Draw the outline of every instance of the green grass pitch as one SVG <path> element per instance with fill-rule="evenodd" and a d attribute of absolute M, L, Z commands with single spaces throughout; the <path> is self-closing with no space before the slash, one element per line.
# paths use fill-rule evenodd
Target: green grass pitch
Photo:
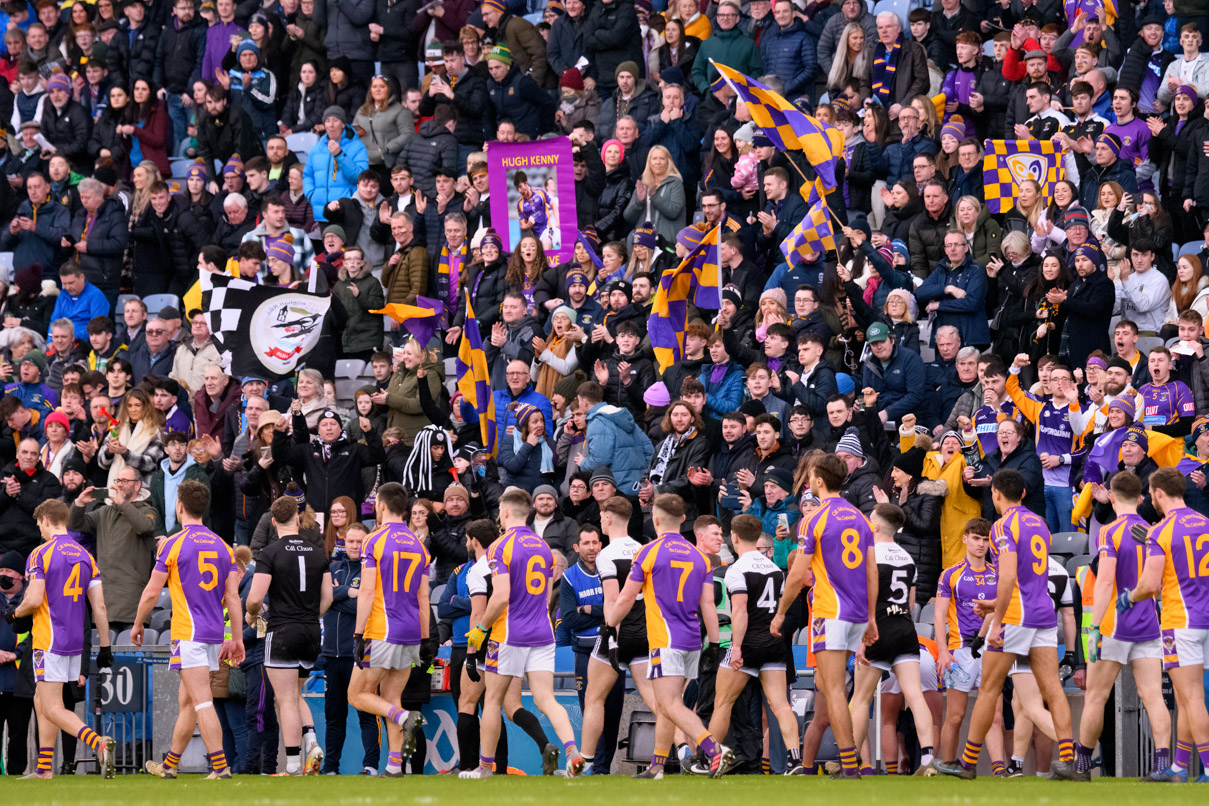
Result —
<path fill-rule="evenodd" d="M 49 781 L 3 782 L 5 802 L 54 806 L 133 806 L 138 803 L 159 806 L 336 806 L 403 804 L 422 806 L 460 806 L 487 803 L 491 806 L 533 806 L 537 804 L 571 804 L 578 806 L 693 806 L 777 805 L 850 806 L 854 803 L 896 806 L 985 806 L 1033 804 L 1040 806 L 1141 806 L 1161 800 L 1165 806 L 1204 804 L 1209 788 L 1196 785 L 1144 784 L 1128 780 L 1106 780 L 1080 784 L 1029 779 L 981 779 L 971 782 L 940 778 L 868 778 L 858 782 L 842 782 L 812 777 L 790 779 L 767 776 L 736 776 L 717 781 L 676 776 L 660 781 L 637 781 L 615 776 L 567 781 L 561 778 L 516 777 L 483 781 L 465 781 L 444 777 L 373 779 L 351 776 L 290 779 L 240 776 L 228 781 L 207 781 L 191 774 L 169 782 L 142 775 L 103 781 L 94 776 L 64 777 Z"/>

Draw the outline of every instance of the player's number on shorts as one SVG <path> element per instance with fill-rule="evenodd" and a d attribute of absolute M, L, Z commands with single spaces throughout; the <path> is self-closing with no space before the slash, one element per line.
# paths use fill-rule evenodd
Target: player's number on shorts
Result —
<path fill-rule="evenodd" d="M 840 534 L 840 539 L 843 549 L 841 559 L 846 568 L 855 569 L 861 564 L 863 557 L 860 547 L 860 534 L 854 529 L 846 529 Z"/>
<path fill-rule="evenodd" d="M 72 598 L 73 602 L 78 602 L 80 596 L 84 593 L 83 589 L 80 585 L 80 564 L 72 565 L 70 574 L 63 587 L 62 594 L 64 598 Z"/>
<path fill-rule="evenodd" d="M 415 572 L 421 561 L 421 555 L 416 552 L 393 552 L 393 571 L 392 592 L 398 592 L 399 588 L 399 565 L 401 560 L 408 561 L 408 567 L 404 577 L 403 586 L 403 590 L 406 594 L 411 592 L 411 583 Z"/>
<path fill-rule="evenodd" d="M 901 605 L 905 605 L 907 601 L 909 592 L 907 581 L 908 572 L 903 569 L 895 569 L 891 575 L 890 585 L 891 595 L 888 601 L 890 604 Z"/>
<path fill-rule="evenodd" d="M 764 589 L 757 601 L 757 606 L 766 610 L 770 613 L 775 613 L 778 603 L 775 590 L 774 579 L 770 576 L 766 581 Z"/>
<path fill-rule="evenodd" d="M 1204 551 L 1204 544 L 1209 541 L 1209 535 L 1198 536 L 1195 545 L 1196 552 L 1202 552 L 1199 564 L 1197 563 L 1193 548 L 1192 537 L 1186 534 L 1184 538 L 1188 568 L 1190 577 L 1209 578 L 1209 551 Z"/>
<path fill-rule="evenodd" d="M 202 578 L 198 583 L 200 588 L 207 591 L 212 590 L 218 585 L 218 571 L 215 562 L 218 557 L 218 552 L 210 551 L 202 551 L 197 554 L 198 571 Z M 209 573 L 209 581 L 205 578 Z"/>
<path fill-rule="evenodd" d="M 684 602 L 684 588 L 694 565 L 690 562 L 684 561 L 670 561 L 670 567 L 680 571 L 680 577 L 678 585 L 677 598 L 678 602 Z"/>
<path fill-rule="evenodd" d="M 532 556 L 526 566 L 525 578 L 526 590 L 533 595 L 540 595 L 545 592 L 547 583 L 546 564 L 544 557 L 540 556 Z"/>
<path fill-rule="evenodd" d="M 1039 575 L 1047 572 L 1048 566 L 1047 556 L 1048 554 L 1048 548 L 1045 538 L 1040 535 L 1033 535 L 1030 542 L 1030 546 L 1034 557 L 1036 558 L 1032 565 L 1033 572 Z"/>

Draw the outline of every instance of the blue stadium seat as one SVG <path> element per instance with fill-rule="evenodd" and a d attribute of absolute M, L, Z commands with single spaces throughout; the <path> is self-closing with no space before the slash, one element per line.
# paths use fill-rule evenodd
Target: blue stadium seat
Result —
<path fill-rule="evenodd" d="M 1201 249 L 1206 247 L 1204 241 L 1196 241 L 1187 243 L 1180 247 L 1177 256 L 1188 254 L 1195 254 L 1199 253 Z"/>

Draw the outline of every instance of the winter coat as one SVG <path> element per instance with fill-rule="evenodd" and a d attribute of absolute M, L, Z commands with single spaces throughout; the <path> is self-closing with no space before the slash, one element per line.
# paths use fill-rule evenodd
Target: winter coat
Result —
<path fill-rule="evenodd" d="M 316 221 L 326 221 L 325 207 L 331 201 L 353 196 L 356 191 L 358 176 L 369 167 L 368 155 L 365 147 L 352 128 L 346 125 L 340 139 L 341 152 L 333 158 L 328 147 L 329 137 L 321 136 L 309 153 L 304 167 L 303 178 L 304 193 L 311 202 L 313 214 Z"/>
<path fill-rule="evenodd" d="M 691 524 L 698 514 L 695 488 L 689 482 L 687 476 L 688 468 L 699 468 L 707 465 L 714 448 L 709 439 L 703 431 L 695 431 L 691 437 L 685 439 L 676 446 L 664 469 L 662 477 L 654 486 L 656 494 L 671 493 L 681 496 L 686 505 L 684 529 L 691 528 Z M 651 458 L 652 464 L 658 460 L 659 448 L 655 448 Z M 676 439 L 676 435 L 667 435 L 665 439 Z"/>
<path fill-rule="evenodd" d="M 867 516 L 872 513 L 877 504 L 873 489 L 881 486 L 882 482 L 875 462 L 869 458 L 865 458 L 862 464 L 850 473 L 840 489 L 840 494 L 842 498 Z"/>
<path fill-rule="evenodd" d="M 88 141 L 88 153 L 100 156 L 101 150 L 107 150 L 114 163 L 116 172 L 121 179 L 126 179 L 130 173 L 130 137 L 117 132 L 117 126 L 126 124 L 125 111 L 106 107 L 94 121 Z"/>
<path fill-rule="evenodd" d="M 385 302 L 389 304 L 414 304 L 417 296 L 426 294 L 427 288 L 428 264 L 428 251 L 414 242 L 395 252 L 400 255 L 399 260 L 393 263 L 388 259 L 382 273 L 382 280 Z"/>
<path fill-rule="evenodd" d="M 431 424 L 430 420 L 423 414 L 418 392 L 419 381 L 415 371 L 401 365 L 391 376 L 387 389 L 388 427 L 399 427 L 403 432 L 402 442 L 409 446 L 413 444 L 416 436 L 421 429 Z M 429 362 L 424 365 L 425 381 L 434 400 L 438 398 L 444 374 L 444 362 Z"/>
<path fill-rule="evenodd" d="M 818 65 L 814 38 L 808 33 L 802 20 L 795 18 L 787 30 L 773 24 L 763 35 L 760 44 L 765 74 L 774 74 L 782 79 L 785 97 L 792 98 L 813 91 L 813 83 L 818 71 Z"/>
<path fill-rule="evenodd" d="M 77 252 L 78 264 L 83 270 L 88 281 L 106 293 L 116 293 L 118 289 L 122 260 L 129 236 L 126 209 L 119 199 L 111 197 L 102 202 L 90 227 L 86 239 L 87 252 Z M 72 219 L 70 232 L 77 242 L 83 237 L 88 218 L 87 210 L 81 208 Z"/>
<path fill-rule="evenodd" d="M 1084 366 L 1089 355 L 1097 349 L 1111 355 L 1112 347 L 1109 325 L 1115 304 L 1116 294 L 1115 286 L 1104 271 L 1096 271 L 1086 278 L 1077 278 L 1068 289 L 1067 299 L 1062 306 L 1067 315 L 1065 330 L 1068 337 L 1068 360 L 1071 366 L 1079 367 Z"/>
<path fill-rule="evenodd" d="M 588 29 L 586 13 L 582 13 L 578 18 L 573 18 L 566 14 L 561 15 L 552 25 L 549 32 L 546 49 L 546 55 L 549 68 L 555 75 L 560 76 L 567 70 L 575 65 L 579 58 L 585 54 L 584 41 Z"/>
<path fill-rule="evenodd" d="M 947 325 L 953 325 L 960 331 L 962 345 L 984 346 L 990 344 L 990 336 L 985 309 L 987 278 L 984 268 L 976 264 L 968 251 L 963 262 L 954 268 L 946 256 L 935 264 L 933 271 L 916 290 L 916 298 L 922 308 L 933 301 L 939 301 L 940 306 L 934 317 L 932 336 L 932 343 L 934 347 L 936 330 Z M 947 286 L 954 286 L 965 291 L 965 296 L 959 299 L 950 297 L 944 290 Z"/>
<path fill-rule="evenodd" d="M 165 458 L 147 483 L 148 501 L 156 517 L 154 535 L 165 535 L 169 534 L 166 528 L 166 514 L 168 510 L 165 494 L 166 472 L 170 460 Z M 186 457 L 186 463 L 184 467 L 184 481 L 196 481 L 204 484 L 208 489 L 211 485 L 211 480 L 204 465 L 198 463 L 190 457 Z M 209 512 L 206 512 L 206 522 L 208 523 Z M 180 524 L 176 523 L 176 528 L 180 529 Z"/>
<path fill-rule="evenodd" d="M 587 455 L 580 463 L 580 470 L 589 471 L 604 465 L 612 470 L 618 492 L 632 496 L 638 483 L 648 469 L 653 452 L 651 442 L 629 411 L 598 402 L 587 413 Z"/>
<path fill-rule="evenodd" d="M 67 158 L 74 170 L 90 173 L 93 161 L 88 147 L 92 124 L 88 111 L 77 101 L 69 99 L 62 109 L 58 109 L 48 100 L 43 106 L 43 112 L 41 121 L 43 137 L 55 147 L 57 153 Z"/>
<path fill-rule="evenodd" d="M 493 114 L 489 126 L 490 131 L 495 131 L 495 122 L 506 117 L 514 122 L 517 132 L 525 134 L 534 139 L 550 127 L 556 103 L 534 78 L 520 71 L 514 62 L 501 82 L 489 77 L 487 87 Z"/>
<path fill-rule="evenodd" d="M 293 132 L 309 132 L 323 124 L 322 116 L 325 109 L 326 99 L 326 88 L 319 81 L 306 88 L 300 82 L 290 91 L 279 121 Z"/>
<path fill-rule="evenodd" d="M 117 505 L 108 501 L 88 511 L 72 504 L 67 525 L 71 529 L 95 535 L 97 547 L 96 560 L 100 569 L 106 605 L 112 621 L 133 623 L 142 591 L 150 577 L 155 564 L 157 513 L 152 505 L 148 491 L 142 490 L 136 500 Z"/>
<path fill-rule="evenodd" d="M 636 192 L 631 196 L 624 212 L 624 219 L 629 225 L 630 230 L 646 221 L 650 221 L 658 235 L 667 243 L 675 243 L 676 234 L 685 226 L 686 212 L 684 183 L 681 179 L 669 174 L 663 178 L 653 194 L 648 194 L 648 201 L 640 201 Z"/>
<path fill-rule="evenodd" d="M 192 83 L 201 77 L 201 63 L 204 52 L 206 25 L 200 17 L 196 17 L 186 24 L 178 25 L 173 16 L 166 23 L 156 43 L 155 63 L 152 79 L 155 86 L 165 88 L 169 94 L 179 95 L 191 92 Z"/>
<path fill-rule="evenodd" d="M 200 115 L 197 138 L 197 158 L 208 165 L 217 160 L 221 164 L 225 164 L 233 154 L 239 154 L 244 162 L 256 156 L 264 156 L 263 142 L 249 115 L 242 107 L 230 104 L 217 118 L 205 113 Z"/>
<path fill-rule="evenodd" d="M 204 388 L 197 389 L 193 396 L 192 403 L 195 416 L 198 437 L 208 434 L 220 440 L 223 435 L 227 412 L 239 405 L 242 392 L 239 380 L 235 378 L 229 378 L 226 386 L 217 400 L 212 400 Z"/>
<path fill-rule="evenodd" d="M 523 438 L 518 449 L 514 445 L 514 435 L 497 434 L 499 449 L 498 463 L 500 468 L 500 480 L 502 484 L 520 487 L 531 493 L 540 485 L 554 482 L 554 472 L 543 473 L 541 469 L 542 453 L 539 446 L 534 446 Z M 553 442 L 549 437 L 543 436 L 542 439 L 547 443 L 556 464 L 557 460 Z"/>
<path fill-rule="evenodd" d="M 9 462 L 0 472 L 0 479 L 15 478 L 20 486 L 20 492 L 14 497 L 10 496 L 4 486 L 0 484 L 0 552 L 16 551 L 25 558 L 37 547 L 41 540 L 39 528 L 33 517 L 33 512 L 42 501 L 58 497 L 63 493 L 58 479 L 39 462 L 32 476 L 20 469 L 16 462 Z"/>
<path fill-rule="evenodd" d="M 745 368 L 733 361 L 729 361 L 721 380 L 714 382 L 711 377 L 717 365 L 710 363 L 703 366 L 697 379 L 705 386 L 706 396 L 705 415 L 719 419 L 727 413 L 737 410 L 743 401 L 745 384 Z"/>
<path fill-rule="evenodd" d="M 341 333 L 342 350 L 347 354 L 380 349 L 383 342 L 383 323 L 382 314 L 373 314 L 369 312 L 381 309 L 385 302 L 382 284 L 370 273 L 358 279 L 338 280 L 332 287 L 332 292 L 347 314 L 347 322 Z M 348 288 L 354 284 L 359 292 L 355 297 Z"/>
<path fill-rule="evenodd" d="M 579 523 L 573 518 L 556 509 L 543 531 L 541 537 L 551 549 L 561 551 L 569 558 L 573 557 L 574 545 L 578 540 L 579 530 Z M 528 520 L 528 527 L 534 528 L 536 511 L 530 513 Z"/>
<path fill-rule="evenodd" d="M 540 87 L 546 87 L 548 68 L 546 57 L 546 43 L 534 24 L 523 18 L 505 14 L 499 22 L 496 33 L 496 41 L 508 47 L 511 54 L 512 64 L 523 75 L 529 76 Z"/>
<path fill-rule="evenodd" d="M 1126 54 L 1117 76 L 1117 86 L 1132 89 L 1139 95 L 1145 77 L 1151 70 L 1151 58 L 1156 55 L 1154 50 L 1139 36 Z M 1176 57 L 1174 53 L 1159 49 L 1158 75 L 1162 77 Z M 1165 86 L 1165 82 L 1160 81 L 1160 86 Z"/>
<path fill-rule="evenodd" d="M 175 152 L 175 144 L 170 142 L 172 137 L 171 122 L 166 108 L 163 103 L 157 100 L 152 106 L 148 116 L 140 123 L 135 123 L 133 138 L 137 143 L 142 159 L 154 162 L 164 176 L 169 176 L 171 172 L 169 150 Z M 136 167 L 135 155 L 132 142 L 132 167 Z"/>
<path fill-rule="evenodd" d="M 416 135 L 406 140 L 396 158 L 396 164 L 403 165 L 411 170 L 415 187 L 431 197 L 436 195 L 435 176 L 439 169 L 456 170 L 458 143 L 455 136 L 444 127 L 431 120 L 422 123 Z"/>
<path fill-rule="evenodd" d="M 759 76 L 764 68 L 759 50 L 752 39 L 742 32 L 740 25 L 728 30 L 716 29 L 701 45 L 691 71 L 691 81 L 701 95 L 709 95 L 709 84 L 719 76 L 718 71 L 710 64 L 710 60 L 724 64 L 740 72 L 750 76 Z"/>
<path fill-rule="evenodd" d="M 420 102 L 420 117 L 431 117 L 438 106 L 451 104 L 457 112 L 457 122 L 453 133 L 459 144 L 477 149 L 481 148 L 485 138 L 494 137 L 494 129 L 487 131 L 486 126 L 490 113 L 490 101 L 487 80 L 478 70 L 471 68 L 458 78 L 454 87 L 452 101 L 442 96 L 425 95 Z"/>
<path fill-rule="evenodd" d="M 389 168 L 393 166 L 401 149 L 408 139 L 415 134 L 415 125 L 410 111 L 397 102 L 393 102 L 383 111 L 373 111 L 367 114 L 359 109 L 353 121 L 354 127 L 364 130 L 365 134 L 361 135 L 360 139 L 367 152 L 370 165 L 384 165 Z"/>
<path fill-rule="evenodd" d="M 365 497 L 360 469 L 377 465 L 386 461 L 380 434 L 370 434 L 365 444 L 349 442 L 342 434 L 329 446 L 323 446 L 319 439 L 310 440 L 305 416 L 295 415 L 293 419 L 293 439 L 275 438 L 272 447 L 272 455 L 275 463 L 291 466 L 305 475 L 308 504 L 317 512 L 326 513 L 332 501 L 341 496 L 349 496 L 355 501 L 362 501 Z"/>
<path fill-rule="evenodd" d="M 984 205 L 976 221 L 972 239 L 967 235 L 967 241 L 971 242 L 968 256 L 976 265 L 985 267 L 989 258 L 999 254 L 1002 231 L 1000 224 L 990 217 L 989 209 Z M 957 229 L 956 212 L 949 225 Z"/>
<path fill-rule="evenodd" d="M 133 260 L 137 270 L 134 275 L 134 292 L 143 298 L 151 294 L 182 293 L 196 276 L 196 260 L 190 261 L 178 222 L 178 209 L 170 204 L 162 217 L 149 204 L 143 214 L 131 225 L 130 232 Z"/>
<path fill-rule="evenodd" d="M 907 520 L 894 540 L 904 548 L 914 561 L 916 568 L 916 603 L 923 605 L 935 596 L 940 573 L 943 569 L 941 561 L 940 515 L 949 486 L 942 480 L 930 481 L 921 479 L 902 507 Z"/>
<path fill-rule="evenodd" d="M 351 58 L 370 60 L 375 58 L 376 43 L 372 41 L 368 25 L 375 21 L 376 0 L 319 0 L 315 5 L 316 20 L 326 24 L 325 44 L 328 54 L 343 54 Z"/>
<path fill-rule="evenodd" d="M 838 49 L 846 52 L 846 42 L 840 41 L 844 28 L 850 23 L 842 13 L 836 13 L 827 18 L 818 40 L 817 55 L 819 66 L 824 74 L 829 73 L 833 59 Z M 866 44 L 876 43 L 877 39 L 875 16 L 867 8 L 862 7 L 855 23 L 860 25 L 864 29 Z"/>
<path fill-rule="evenodd" d="M 602 103 L 602 111 L 597 130 L 597 139 L 612 137 L 617 122 L 621 117 L 629 116 L 634 119 L 641 133 L 651 115 L 659 113 L 661 106 L 661 96 L 644 79 L 636 79 L 634 92 L 628 100 L 621 98 L 620 93 L 614 92 L 613 96 Z M 641 173 L 641 168 L 633 154 L 628 154 L 624 164 L 630 164 L 636 178 Z"/>
<path fill-rule="evenodd" d="M 633 0 L 611 0 L 607 3 L 602 0 L 589 8 L 583 41 L 583 54 L 588 60 L 587 76 L 595 79 L 600 87 L 609 92 L 616 88 L 616 70 L 623 62 L 630 61 L 640 65 L 644 64 L 642 34 Z"/>
<path fill-rule="evenodd" d="M 34 222 L 34 230 L 30 232 L 20 230 L 13 236 L 7 226 L 0 229 L 0 249 L 13 252 L 13 265 L 18 268 L 35 263 L 41 263 L 45 271 L 53 270 L 59 263 L 57 256 L 61 250 L 60 245 L 63 232 L 67 230 L 71 219 L 70 212 L 51 195 L 36 211 L 27 197 L 18 205 L 16 216 L 31 218 Z"/>
<path fill-rule="evenodd" d="M 353 560 L 346 554 L 339 554 L 331 559 L 329 569 L 332 577 L 333 593 L 332 604 L 323 618 L 322 636 L 323 640 L 322 653 L 323 657 L 353 657 L 354 639 L 358 598 L 350 598 L 350 591 L 359 589 L 359 583 L 361 572 L 361 559 Z"/>
<path fill-rule="evenodd" d="M 627 204 L 634 193 L 635 182 L 626 164 L 623 162 L 605 174 L 605 187 L 599 197 L 598 215 L 595 225 L 602 242 L 614 241 L 623 239 L 631 228 L 626 226 L 623 216 Z"/>
<path fill-rule="evenodd" d="M 865 387 L 871 387 L 879 393 L 877 404 L 878 411 L 886 411 L 888 421 L 899 421 L 904 414 L 922 411 L 926 397 L 925 367 L 919 355 L 901 348 L 896 345 L 888 362 L 883 366 L 880 360 L 870 354 L 863 366 L 862 382 Z"/>

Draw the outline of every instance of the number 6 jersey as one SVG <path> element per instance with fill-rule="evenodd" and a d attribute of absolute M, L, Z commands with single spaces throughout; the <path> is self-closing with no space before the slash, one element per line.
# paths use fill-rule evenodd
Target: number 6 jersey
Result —
<path fill-rule="evenodd" d="M 553 571 L 553 556 L 545 541 L 528 527 L 514 527 L 491 545 L 486 556 L 493 576 L 508 575 L 510 586 L 507 608 L 490 627 L 492 641 L 518 647 L 546 646 L 554 643 L 554 636 L 548 608 L 548 590 Z"/>
<path fill-rule="evenodd" d="M 189 525 L 165 542 L 158 553 L 155 570 L 168 573 L 168 585 L 172 602 L 171 639 L 207 644 L 221 644 L 225 636 L 225 620 L 223 604 L 226 581 L 234 566 L 234 552 L 222 539 L 204 526 Z"/>

